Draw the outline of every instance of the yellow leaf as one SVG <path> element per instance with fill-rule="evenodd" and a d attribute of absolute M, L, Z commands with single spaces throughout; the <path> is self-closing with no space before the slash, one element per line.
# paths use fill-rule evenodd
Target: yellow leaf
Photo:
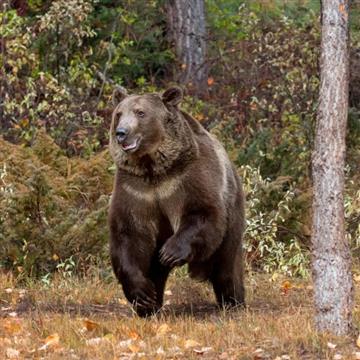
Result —
<path fill-rule="evenodd" d="M 53 254 L 52 259 L 55 261 L 59 260 L 59 256 L 57 254 Z"/>
<path fill-rule="evenodd" d="M 20 120 L 20 125 L 23 127 L 27 127 L 29 124 L 29 120 L 28 118 L 24 118 Z"/>
<path fill-rule="evenodd" d="M 47 347 L 50 347 L 55 346 L 59 344 L 60 338 L 58 334 L 59 333 L 55 333 L 50 335 L 44 339 L 44 342 Z"/>
<path fill-rule="evenodd" d="M 157 331 L 157 335 L 163 335 L 169 332 L 170 330 L 170 329 L 169 325 L 165 324 L 163 324 L 160 326 L 159 327 Z"/>
<path fill-rule="evenodd" d="M 131 340 L 136 340 L 140 338 L 140 336 L 136 331 L 132 330 L 129 332 L 129 338 L 133 339 Z"/>
<path fill-rule="evenodd" d="M 129 350 L 134 353 L 138 353 L 140 351 L 140 347 L 134 344 L 130 344 L 128 347 Z"/>
<path fill-rule="evenodd" d="M 200 121 L 204 120 L 204 114 L 200 113 L 198 114 L 196 114 L 195 117 L 198 121 Z"/>
<path fill-rule="evenodd" d="M 292 285 L 290 281 L 284 281 L 281 286 L 281 289 L 283 293 L 284 294 L 286 295 L 293 286 Z"/>
<path fill-rule="evenodd" d="M 84 321 L 83 319 L 83 324 L 87 331 L 92 331 L 99 327 L 99 324 L 93 321 L 86 319 Z"/>
<path fill-rule="evenodd" d="M 358 346 L 360 349 L 360 335 L 359 335 L 356 341 L 357 348 Z"/>
<path fill-rule="evenodd" d="M 6 333 L 10 334 L 11 335 L 18 333 L 22 330 L 22 327 L 19 320 L 15 319 L 9 320 L 11 319 L 5 319 L 3 323 L 3 327 Z"/>
<path fill-rule="evenodd" d="M 188 340 L 186 340 L 184 346 L 184 347 L 188 349 L 189 348 L 199 346 L 201 345 L 196 341 L 191 339 Z"/>

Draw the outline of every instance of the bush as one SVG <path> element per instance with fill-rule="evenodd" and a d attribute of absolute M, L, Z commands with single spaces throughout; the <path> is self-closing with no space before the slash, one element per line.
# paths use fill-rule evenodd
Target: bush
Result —
<path fill-rule="evenodd" d="M 40 275 L 56 269 L 59 262 L 71 257 L 80 265 L 91 255 L 95 254 L 99 257 L 107 260 L 107 211 L 112 185 L 111 161 L 107 152 L 102 152 L 88 160 L 78 158 L 70 159 L 64 156 L 61 151 L 44 132 L 38 132 L 35 137 L 33 149 L 11 144 L 0 139 L 0 172 L 0 265 L 16 269 L 23 275 Z"/>

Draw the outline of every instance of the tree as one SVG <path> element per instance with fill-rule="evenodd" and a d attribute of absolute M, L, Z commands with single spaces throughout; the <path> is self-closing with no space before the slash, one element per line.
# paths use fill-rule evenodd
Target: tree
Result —
<path fill-rule="evenodd" d="M 313 252 L 313 270 L 316 326 L 319 331 L 328 331 L 338 335 L 348 333 L 351 327 L 352 297 L 351 257 L 349 245 L 345 237 L 344 222 L 344 206 L 343 202 L 345 151 L 345 141 L 348 105 L 349 62 L 348 39 L 348 17 L 349 5 L 348 0 L 322 0 L 322 29 L 321 52 L 321 78 L 318 113 L 315 138 L 315 145 L 312 162 L 313 176 L 313 232 L 312 236 Z"/>
<path fill-rule="evenodd" d="M 205 61 L 206 55 L 206 26 L 204 4 L 204 0 L 168 0 L 166 3 L 166 9 L 170 39 L 174 42 L 177 59 L 181 69 L 179 77 L 176 80 L 185 85 L 189 85 L 195 94 L 200 96 L 206 94 L 207 90 L 207 83 L 208 73 Z"/>

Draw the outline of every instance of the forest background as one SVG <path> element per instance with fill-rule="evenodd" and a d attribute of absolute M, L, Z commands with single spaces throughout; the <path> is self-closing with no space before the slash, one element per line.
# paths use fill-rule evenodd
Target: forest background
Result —
<path fill-rule="evenodd" d="M 13 270 L 18 278 L 39 277 L 46 282 L 54 271 L 65 268 L 72 272 L 84 272 L 92 265 L 101 266 L 105 277 L 112 277 L 108 253 L 107 211 L 115 169 L 107 151 L 108 131 L 112 111 L 111 94 L 117 83 L 136 93 L 160 91 L 175 81 L 184 64 L 178 62 L 169 36 L 164 1 L 59 0 L 55 1 L 30 0 L 26 1 L 2 1 L 0 16 L 0 130 L 0 267 Z M 206 0 L 207 63 L 208 73 L 205 95 L 197 97 L 191 83 L 187 84 L 185 101 L 182 106 L 222 141 L 243 179 L 247 195 L 246 265 L 248 270 L 304 277 L 309 276 L 309 255 L 311 220 L 311 174 L 310 159 L 313 143 L 319 84 L 319 55 L 320 43 L 319 2 L 302 0 L 281 1 Z M 347 234 L 354 256 L 359 254 L 360 234 L 360 5 L 354 0 L 350 13 L 351 55 L 350 103 L 347 138 L 346 179 L 345 203 Z"/>
<path fill-rule="evenodd" d="M 180 80 L 187 66 L 179 60 L 168 15 L 169 0 L 0 0 L 0 358 L 103 359 L 165 359 L 169 358 L 248 359 L 359 359 L 360 287 L 360 71 L 360 1 L 350 1 L 350 97 L 347 136 L 345 204 L 346 236 L 352 251 L 354 288 L 353 331 L 349 336 L 337 337 L 318 333 L 314 327 L 313 284 L 310 277 L 310 253 L 312 186 L 311 159 L 319 94 L 320 0 L 205 0 L 205 11 L 207 55 L 200 71 L 206 70 L 206 77 L 200 89 L 189 81 L 183 84 L 186 96 L 182 106 L 222 141 L 243 180 L 247 199 L 245 244 L 247 307 L 239 312 L 216 308 L 212 289 L 207 284 L 188 281 L 185 267 L 175 270 L 169 280 L 165 294 L 165 304 L 158 315 L 146 320 L 134 316 L 115 279 L 109 262 L 107 214 L 115 168 L 107 150 L 108 132 L 112 110 L 111 93 L 119 84 L 132 93 L 157 92 Z"/>

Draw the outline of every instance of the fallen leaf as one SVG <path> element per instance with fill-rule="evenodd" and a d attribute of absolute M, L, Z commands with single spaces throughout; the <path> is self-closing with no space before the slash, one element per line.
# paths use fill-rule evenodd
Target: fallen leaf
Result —
<path fill-rule="evenodd" d="M 59 333 L 55 333 L 50 335 L 43 341 L 49 346 L 51 346 L 55 344 L 59 343 L 60 339 L 59 335 L 57 334 Z"/>
<path fill-rule="evenodd" d="M 214 78 L 213 77 L 209 77 L 207 80 L 207 82 L 208 86 L 212 86 L 214 83 Z"/>
<path fill-rule="evenodd" d="M 128 347 L 129 350 L 134 353 L 138 353 L 140 351 L 140 347 L 135 344 L 130 344 Z"/>
<path fill-rule="evenodd" d="M 200 113 L 196 114 L 195 115 L 196 120 L 197 120 L 201 122 L 203 119 L 204 121 L 204 114 Z"/>
<path fill-rule="evenodd" d="M 11 348 L 7 348 L 6 351 L 6 357 L 9 359 L 15 359 L 19 357 L 20 353 L 18 350 Z"/>
<path fill-rule="evenodd" d="M 254 360 L 260 360 L 264 359 L 265 355 L 264 350 L 260 348 L 259 348 L 255 350 L 254 353 Z"/>
<path fill-rule="evenodd" d="M 58 334 L 59 333 L 55 333 L 50 335 L 44 339 L 44 345 L 38 348 L 39 351 L 42 351 L 51 348 L 55 348 L 59 346 L 60 338 Z"/>
<path fill-rule="evenodd" d="M 355 352 L 354 354 L 355 360 L 360 360 L 360 352 Z"/>
<path fill-rule="evenodd" d="M 118 345 L 118 346 L 122 348 L 129 347 L 129 345 L 133 343 L 133 340 L 131 339 L 127 339 L 129 340 L 124 340 L 119 342 Z"/>
<path fill-rule="evenodd" d="M 164 293 L 164 294 L 169 296 L 173 295 L 172 291 L 170 290 L 166 290 Z"/>
<path fill-rule="evenodd" d="M 335 360 L 341 360 L 343 358 L 341 354 L 335 354 L 333 358 Z"/>
<path fill-rule="evenodd" d="M 103 337 L 97 337 L 93 338 L 86 340 L 86 345 L 92 346 L 96 346 L 101 344 L 102 343 L 108 342 L 108 339 L 107 339 Z"/>
<path fill-rule="evenodd" d="M 189 339 L 190 340 L 186 340 L 184 344 L 184 347 L 188 349 L 188 348 L 197 347 L 195 346 L 200 346 L 200 345 L 197 341 Z"/>
<path fill-rule="evenodd" d="M 330 342 L 327 343 L 328 348 L 333 349 L 335 349 L 337 345 Z"/>
<path fill-rule="evenodd" d="M 156 354 L 163 355 L 161 354 L 165 354 L 165 352 L 162 346 L 161 346 L 156 350 Z"/>
<path fill-rule="evenodd" d="M 281 289 L 284 295 L 287 295 L 289 291 L 292 287 L 292 285 L 290 281 L 284 281 L 281 286 Z"/>
<path fill-rule="evenodd" d="M 161 336 L 169 332 L 170 330 L 170 326 L 166 324 L 162 324 L 157 330 L 157 336 Z"/>
<path fill-rule="evenodd" d="M 132 330 L 130 331 L 129 332 L 129 338 L 133 339 L 131 340 L 136 340 L 140 338 L 140 336 L 136 331 Z"/>
<path fill-rule="evenodd" d="M 18 316 L 17 312 L 11 312 L 7 315 L 14 318 L 16 318 Z"/>
<path fill-rule="evenodd" d="M 20 321 L 17 319 L 7 319 L 3 321 L 3 327 L 6 333 L 10 334 L 11 335 L 15 334 L 21 331 L 22 329 L 22 327 Z"/>
<path fill-rule="evenodd" d="M 96 329 L 100 326 L 99 324 L 93 321 L 86 319 L 84 321 L 83 319 L 83 324 L 87 331 L 92 331 Z"/>
<path fill-rule="evenodd" d="M 354 274 L 353 277 L 354 281 L 356 282 L 360 282 L 360 274 Z"/>
<path fill-rule="evenodd" d="M 202 354 L 209 352 L 213 350 L 212 347 L 203 347 L 200 349 L 193 349 L 194 352 L 200 355 L 204 355 Z"/>

